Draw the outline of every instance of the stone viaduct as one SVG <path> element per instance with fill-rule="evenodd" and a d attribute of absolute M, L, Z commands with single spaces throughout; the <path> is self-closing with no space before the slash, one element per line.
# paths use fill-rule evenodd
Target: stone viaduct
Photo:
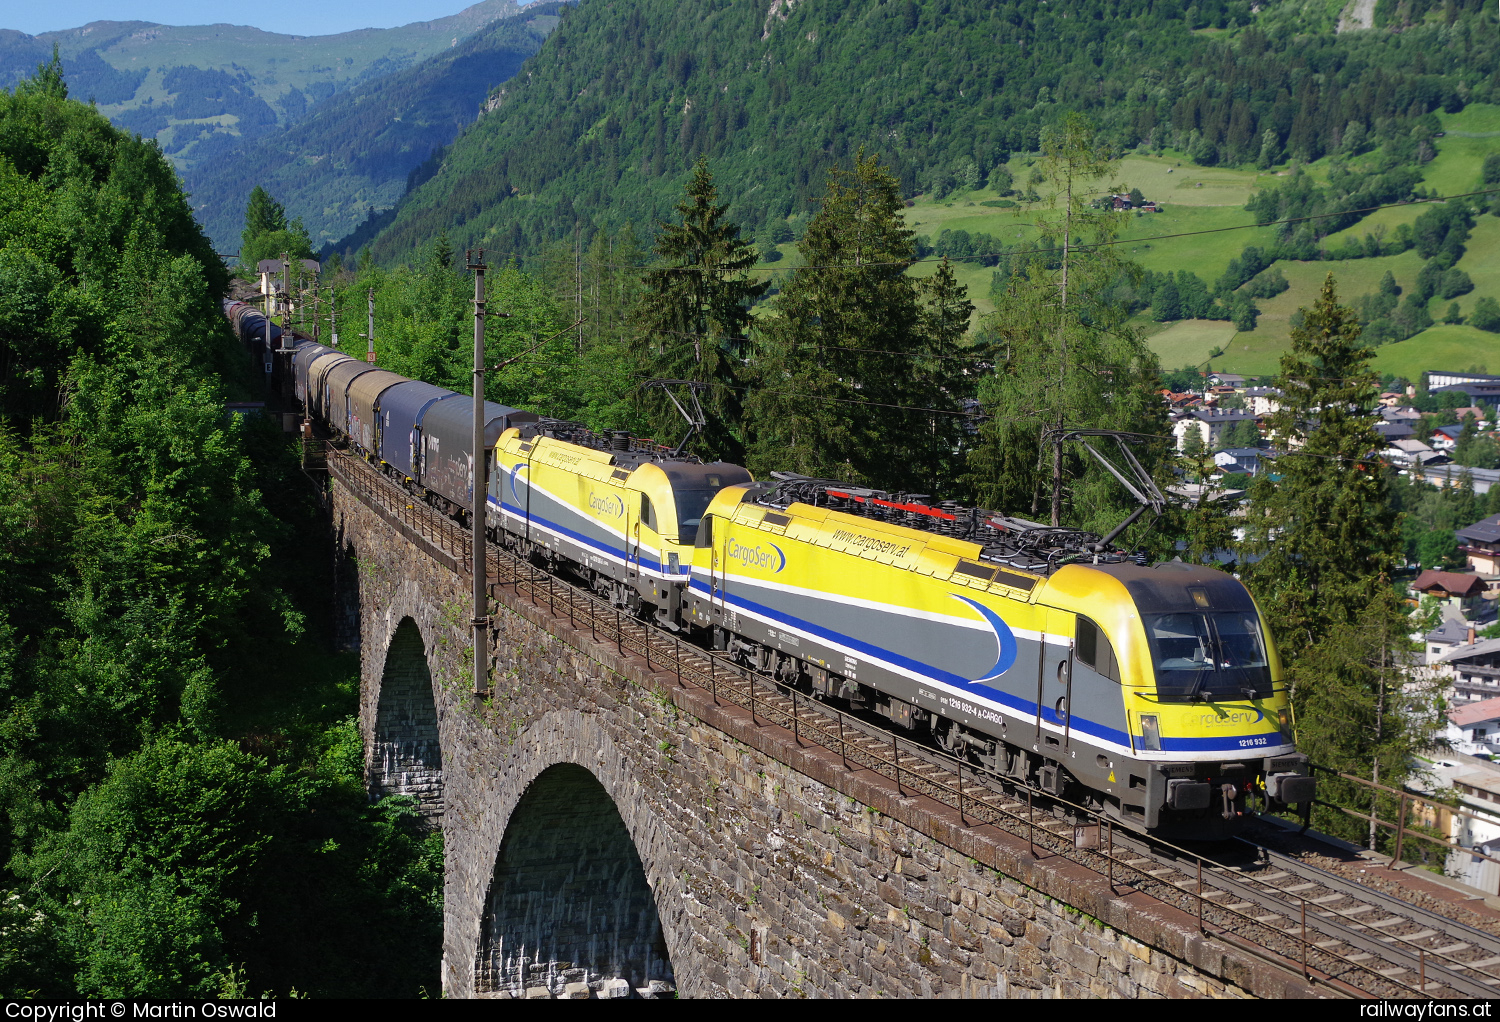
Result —
<path fill-rule="evenodd" d="M 361 719 L 372 793 L 412 793 L 443 835 L 446 861 L 442 982 L 446 996 L 736 996 L 1202 997 L 1317 996 L 1294 972 L 1201 934 L 1195 918 L 1056 856 L 1030 850 L 1028 840 L 974 821 L 868 770 L 844 767 L 839 756 L 659 672 L 508 588 L 492 584 L 492 694 L 476 698 L 470 674 L 468 584 L 461 562 L 399 516 L 357 464 L 333 471 L 328 502 L 344 562 L 339 574 L 343 627 L 362 655 Z"/>

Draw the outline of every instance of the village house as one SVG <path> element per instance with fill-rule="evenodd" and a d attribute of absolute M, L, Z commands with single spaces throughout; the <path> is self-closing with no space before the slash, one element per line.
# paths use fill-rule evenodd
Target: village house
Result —
<path fill-rule="evenodd" d="M 1394 463 L 1406 465 L 1418 463 L 1421 455 L 1434 453 L 1428 445 L 1419 440 L 1413 439 L 1399 439 L 1392 442 L 1388 448 L 1382 452 L 1384 458 Z"/>
<path fill-rule="evenodd" d="M 1477 638 L 1473 641 L 1457 646 L 1438 656 L 1430 665 L 1440 679 L 1444 681 L 1449 702 L 1454 705 L 1500 698 L 1500 639 Z"/>
<path fill-rule="evenodd" d="M 1440 488 L 1461 485 L 1466 474 L 1471 482 L 1476 494 L 1487 494 L 1492 486 L 1500 484 L 1500 470 L 1463 467 L 1452 464 L 1451 459 L 1441 452 L 1435 452 L 1430 456 L 1424 456 L 1420 464 L 1415 464 L 1409 471 L 1411 475 Z"/>
<path fill-rule="evenodd" d="M 1214 453 L 1214 463 L 1220 471 L 1226 474 L 1244 474 L 1255 475 L 1259 473 L 1263 465 L 1263 459 L 1267 460 L 1275 456 L 1273 452 L 1257 448 L 1231 448 Z"/>
<path fill-rule="evenodd" d="M 1435 450 L 1447 452 L 1455 448 L 1459 437 L 1462 433 L 1464 427 L 1455 425 L 1437 427 L 1431 434 L 1428 443 Z"/>
<path fill-rule="evenodd" d="M 1250 412 L 1257 417 L 1269 415 L 1279 410 L 1280 406 L 1278 400 L 1281 396 L 1281 392 L 1273 387 L 1253 387 L 1247 389 L 1243 392 Z"/>
<path fill-rule="evenodd" d="M 1423 635 L 1424 647 L 1424 664 L 1431 665 L 1436 663 L 1438 659 L 1460 646 L 1474 643 L 1476 639 L 1476 631 L 1473 625 L 1454 612 L 1449 611 L 1444 613 L 1440 625 Z"/>
<path fill-rule="evenodd" d="M 1429 569 L 1421 572 L 1411 584 L 1410 589 L 1417 598 L 1428 597 L 1436 599 L 1441 606 L 1449 607 L 1461 614 L 1466 620 L 1476 621 L 1494 616 L 1494 601 L 1485 599 L 1490 587 L 1487 581 L 1478 575 Z"/>
<path fill-rule="evenodd" d="M 1421 426 L 1422 420 L 1422 414 L 1413 407 L 1396 405 L 1394 406 L 1383 406 L 1379 409 L 1382 421 L 1386 423 L 1405 425 L 1415 430 Z"/>
<path fill-rule="evenodd" d="M 1446 736 L 1454 749 L 1467 755 L 1491 756 L 1500 751 L 1500 698 L 1491 698 L 1461 706 L 1449 711 Z M 1497 797 L 1491 800 L 1500 803 L 1500 785 L 1490 782 L 1497 792 Z"/>
<path fill-rule="evenodd" d="M 1460 551 L 1465 555 L 1470 570 L 1480 575 L 1500 575 L 1500 515 L 1493 515 L 1455 532 L 1460 544 Z"/>
<path fill-rule="evenodd" d="M 1386 421 L 1375 424 L 1375 431 L 1389 444 L 1394 444 L 1394 442 L 1411 440 L 1415 435 L 1415 430 L 1410 426 L 1403 423 Z"/>
<path fill-rule="evenodd" d="M 1187 436 L 1194 430 L 1198 431 L 1205 448 L 1210 449 L 1219 446 L 1223 432 L 1233 423 L 1255 420 L 1255 416 L 1247 411 L 1236 409 L 1190 408 L 1185 415 L 1174 424 L 1173 429 L 1179 450 L 1184 450 Z"/>

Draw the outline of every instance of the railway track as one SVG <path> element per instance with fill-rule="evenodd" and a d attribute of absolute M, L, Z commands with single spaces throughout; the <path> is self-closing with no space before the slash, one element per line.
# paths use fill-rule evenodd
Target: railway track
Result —
<path fill-rule="evenodd" d="M 862 715 L 852 714 L 780 683 L 723 655 L 691 644 L 598 598 L 594 594 L 494 544 L 490 545 L 490 590 L 509 588 L 625 654 L 641 657 L 650 668 L 707 691 L 716 702 L 746 709 L 754 721 L 784 728 L 800 744 L 815 744 L 842 758 L 849 768 L 870 770 L 894 781 L 902 794 L 922 796 L 957 810 L 962 820 L 991 825 L 1028 840 L 1037 854 L 1061 856 L 1096 871 L 1116 889 L 1138 891 L 1197 917 L 1203 932 L 1317 983 L 1334 996 L 1371 997 L 1491 998 L 1500 992 L 1500 938 L 1249 841 L 1211 854 L 1195 852 L 1119 828 L 1110 819 L 978 768 Z M 373 509 L 457 570 L 468 562 L 468 531 L 398 487 L 360 458 L 329 447 L 326 467 Z"/>

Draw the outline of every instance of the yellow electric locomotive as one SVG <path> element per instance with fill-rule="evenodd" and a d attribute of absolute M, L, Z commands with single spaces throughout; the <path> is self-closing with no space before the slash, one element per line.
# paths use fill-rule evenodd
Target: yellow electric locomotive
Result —
<path fill-rule="evenodd" d="M 508 546 L 551 562 L 561 562 L 586 579 L 600 595 L 675 630 L 703 510 L 724 488 L 752 480 L 745 468 L 725 463 L 706 464 L 620 431 L 598 435 L 575 423 L 547 420 L 503 433 L 496 447 L 489 488 L 489 524 Z"/>
<path fill-rule="evenodd" d="M 1147 567 L 1085 534 L 950 505 L 936 507 L 824 481 L 788 476 L 778 483 L 732 486 L 709 505 L 698 530 L 687 608 L 689 621 L 762 670 L 887 716 L 903 726 L 928 728 L 942 747 L 1058 795 L 1094 804 L 1132 828 L 1205 839 L 1224 836 L 1252 805 L 1306 802 L 1314 793 L 1305 758 L 1296 753 L 1280 664 L 1250 593 L 1236 579 L 1220 571 L 1176 562 Z"/>
<path fill-rule="evenodd" d="M 1222 571 L 1174 562 L 1150 567 L 1086 534 L 981 511 L 777 473 L 777 482 L 755 483 L 743 467 L 683 457 L 626 433 L 596 434 L 576 424 L 544 420 L 505 431 L 496 447 L 488 501 L 491 531 L 509 546 L 587 580 L 600 595 L 801 689 L 886 717 L 989 769 L 1104 811 L 1131 828 L 1200 839 L 1224 837 L 1248 810 L 1306 802 L 1314 793 L 1305 758 L 1296 752 L 1279 660 L 1246 587 Z"/>

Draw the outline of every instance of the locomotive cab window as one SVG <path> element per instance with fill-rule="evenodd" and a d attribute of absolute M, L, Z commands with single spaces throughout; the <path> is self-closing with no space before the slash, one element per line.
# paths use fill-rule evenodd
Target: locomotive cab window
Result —
<path fill-rule="evenodd" d="M 1075 656 L 1077 660 L 1112 681 L 1119 682 L 1120 678 L 1118 663 L 1109 639 L 1096 624 L 1086 617 L 1080 616 L 1076 620 L 1075 645 Z"/>
<path fill-rule="evenodd" d="M 654 506 L 648 494 L 642 493 L 641 498 L 640 521 L 645 527 L 653 531 L 660 532 Z"/>
<path fill-rule="evenodd" d="M 697 529 L 694 544 L 698 548 L 707 548 L 712 546 L 713 516 L 704 515 Z"/>
<path fill-rule="evenodd" d="M 674 487 L 674 494 L 679 525 L 678 541 L 682 544 L 695 544 L 697 535 L 705 510 L 719 492 L 717 488 L 686 490 Z"/>
<path fill-rule="evenodd" d="M 1158 693 L 1161 698 L 1190 701 L 1219 698 L 1261 698 L 1271 694 L 1270 669 L 1258 618 L 1253 612 L 1218 612 L 1151 614 L 1144 621 L 1152 649 Z"/>

